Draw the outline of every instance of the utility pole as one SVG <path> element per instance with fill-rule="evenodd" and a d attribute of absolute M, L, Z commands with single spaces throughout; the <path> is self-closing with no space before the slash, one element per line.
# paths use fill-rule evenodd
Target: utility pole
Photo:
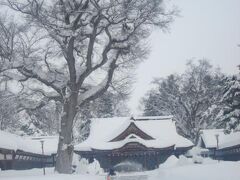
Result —
<path fill-rule="evenodd" d="M 42 150 L 42 155 L 44 155 L 44 140 L 42 140 L 40 141 Z M 45 176 L 45 165 L 43 157 L 42 160 L 43 173 Z"/>
<path fill-rule="evenodd" d="M 215 134 L 216 139 L 217 143 L 217 148 L 216 148 L 218 151 L 219 147 L 219 134 Z M 216 157 L 216 154 L 215 155 Z M 219 160 L 218 161 L 219 163 Z"/>

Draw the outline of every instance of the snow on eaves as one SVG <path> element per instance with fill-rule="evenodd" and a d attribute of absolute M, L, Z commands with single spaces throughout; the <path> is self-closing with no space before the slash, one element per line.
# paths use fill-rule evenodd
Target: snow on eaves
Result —
<path fill-rule="evenodd" d="M 224 135 L 224 129 L 204 129 L 206 130 L 201 130 L 200 135 L 207 149 L 208 148 L 216 148 L 217 146 L 216 134 L 217 135 L 219 135 L 219 137 Z"/>
<path fill-rule="evenodd" d="M 39 141 L 43 141 L 44 143 L 44 153 L 48 155 L 55 154 L 57 153 L 58 143 L 59 137 L 57 136 L 41 136 L 37 137 L 29 137 L 25 138 L 28 139 L 30 141 L 31 145 L 37 147 L 37 149 L 41 149 L 41 142 Z"/>
<path fill-rule="evenodd" d="M 21 144 L 22 139 L 16 135 L 11 134 L 3 131 L 0 131 L 0 148 L 3 149 L 13 150 L 16 151 L 19 147 L 18 143 L 19 144 L 21 145 L 22 143 Z M 20 148 L 21 150 L 21 147 Z"/>
<path fill-rule="evenodd" d="M 38 154 L 42 154 L 41 144 L 40 140 L 43 140 L 44 142 L 44 153 L 47 155 L 55 154 L 57 151 L 58 137 L 56 136 L 50 136 L 38 137 L 38 140 L 37 137 L 22 137 L 8 132 L 0 131 L 0 149 L 4 149 L 16 151 L 18 150 L 26 152 Z"/>
<path fill-rule="evenodd" d="M 217 137 L 215 136 L 218 136 L 218 145 L 219 149 L 221 149 L 231 147 L 238 145 L 240 145 L 240 132 L 231 132 L 230 134 L 226 134 L 224 133 L 224 129 L 205 129 L 207 130 L 202 130 L 200 133 L 200 135 L 207 149 L 208 148 L 217 148 Z"/>
<path fill-rule="evenodd" d="M 240 145 L 240 133 L 239 131 L 237 132 L 233 132 L 229 134 L 226 134 L 222 137 L 220 137 L 220 141 L 219 148 L 221 149 L 234 146 L 239 145 Z"/>
<path fill-rule="evenodd" d="M 136 135 L 133 135 L 137 137 L 133 139 L 129 138 L 134 134 L 130 134 L 127 138 L 121 141 L 111 142 L 104 142 L 95 144 L 95 146 L 88 146 L 89 141 L 88 143 L 87 141 L 76 146 L 75 145 L 75 150 L 86 151 L 91 151 L 92 149 L 103 150 L 111 150 L 120 148 L 129 143 L 133 142 L 137 142 L 147 147 L 152 148 L 161 148 L 170 147 L 175 145 L 174 142 L 168 141 L 162 141 L 158 139 L 159 140 L 147 140 L 147 141 L 141 138 Z"/>
<path fill-rule="evenodd" d="M 136 117 L 132 118 L 128 117 L 101 118 L 96 118 L 92 120 L 90 128 L 90 134 L 87 140 L 75 146 L 75 150 L 80 151 L 91 151 L 92 149 L 107 150 L 119 148 L 130 142 L 137 142 L 147 147 L 158 148 L 163 148 L 175 145 L 176 148 L 193 146 L 193 143 L 189 140 L 181 136 L 177 133 L 175 123 L 172 119 L 172 116 L 157 116 L 155 117 Z M 154 140 L 145 140 L 140 137 L 133 135 L 137 137 L 133 139 L 127 137 L 121 141 L 113 142 L 109 142 L 120 134 L 129 126 L 132 121 L 137 127 L 150 136 L 154 138 Z"/>
<path fill-rule="evenodd" d="M 133 119 L 138 120 L 165 120 L 163 119 L 167 120 L 171 120 L 170 119 L 172 120 L 173 116 L 144 116 L 142 117 L 133 117 Z"/>

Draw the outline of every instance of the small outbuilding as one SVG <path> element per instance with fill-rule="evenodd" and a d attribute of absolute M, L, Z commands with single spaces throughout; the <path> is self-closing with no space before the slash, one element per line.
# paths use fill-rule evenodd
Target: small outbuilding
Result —
<path fill-rule="evenodd" d="M 240 132 L 232 132 L 229 134 L 225 133 L 224 129 L 206 129 L 200 131 L 197 146 L 201 148 L 201 155 L 205 157 L 211 157 L 216 159 L 225 160 L 237 161 L 240 160 Z"/>
<path fill-rule="evenodd" d="M 91 120 L 90 134 L 87 140 L 75 146 L 75 153 L 79 154 L 82 157 L 88 159 L 90 163 L 95 159 L 97 159 L 104 170 L 107 170 L 113 167 L 117 167 L 122 164 L 128 162 L 136 163 L 140 165 L 142 169 L 149 170 L 157 168 L 159 164 L 164 162 L 168 157 L 174 154 L 177 156 L 183 154 L 193 147 L 193 143 L 177 133 L 175 123 L 172 119 L 172 116 L 156 116 L 154 117 L 137 117 L 133 118 L 129 117 L 97 118 Z"/>

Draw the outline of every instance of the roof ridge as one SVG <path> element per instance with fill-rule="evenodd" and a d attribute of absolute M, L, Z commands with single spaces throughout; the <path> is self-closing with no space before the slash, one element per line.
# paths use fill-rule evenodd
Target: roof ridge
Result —
<path fill-rule="evenodd" d="M 134 117 L 135 122 L 136 121 L 149 120 L 172 120 L 173 116 L 140 116 L 138 117 Z"/>
<path fill-rule="evenodd" d="M 105 119 L 109 119 L 120 118 L 118 119 L 124 118 L 132 120 L 168 120 L 173 118 L 173 116 L 171 115 L 167 115 L 169 116 L 130 116 L 120 117 L 122 116 L 107 117 L 91 118 L 92 120 Z"/>

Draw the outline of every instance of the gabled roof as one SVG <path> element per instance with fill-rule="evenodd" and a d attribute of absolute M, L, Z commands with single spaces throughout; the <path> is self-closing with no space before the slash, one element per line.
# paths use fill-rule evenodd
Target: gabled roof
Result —
<path fill-rule="evenodd" d="M 217 139 L 216 135 L 218 135 L 218 143 L 219 149 L 221 149 L 238 145 L 240 145 L 240 132 L 231 132 L 230 134 L 226 134 L 224 133 L 224 129 L 207 129 L 205 130 L 201 130 L 200 133 L 200 139 L 198 140 L 202 140 L 204 143 L 206 148 L 217 148 Z"/>
<path fill-rule="evenodd" d="M 136 135 L 140 137 L 145 140 L 153 140 L 155 139 L 143 131 L 138 127 L 134 121 L 131 121 L 127 128 L 122 132 L 112 139 L 110 142 L 113 142 L 123 140 L 128 136 L 131 134 L 135 134 Z M 134 135 L 130 136 L 132 137 Z"/>
<path fill-rule="evenodd" d="M 175 123 L 172 119 L 172 116 L 157 116 L 153 117 L 136 117 L 133 119 L 129 117 L 100 118 L 92 119 L 90 130 L 90 134 L 87 140 L 75 146 L 75 151 L 90 151 L 93 149 L 105 150 L 109 150 L 123 147 L 127 143 L 134 142 L 138 142 L 143 145 L 150 148 L 166 148 L 175 145 L 176 148 L 185 147 L 189 147 L 193 145 L 191 141 L 181 136 L 176 132 L 176 128 Z M 145 139 L 134 133 L 130 134 L 123 139 L 114 139 L 119 141 L 110 142 L 115 138 L 122 134 L 129 127 L 131 123 L 135 125 L 140 130 L 153 139 Z M 133 136 L 136 138 L 131 138 Z"/>

